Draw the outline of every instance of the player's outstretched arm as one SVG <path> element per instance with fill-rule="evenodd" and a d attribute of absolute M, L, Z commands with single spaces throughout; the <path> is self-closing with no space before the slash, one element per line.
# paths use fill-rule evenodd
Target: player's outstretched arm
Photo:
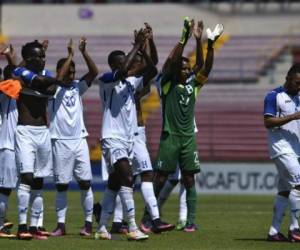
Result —
<path fill-rule="evenodd" d="M 8 47 L 8 45 L 3 44 L 0 48 L 0 54 L 4 55 L 9 65 L 16 66 L 17 66 L 17 60 L 15 51 L 11 43 Z"/>
<path fill-rule="evenodd" d="M 89 55 L 86 49 L 86 40 L 88 40 L 84 37 L 81 37 L 80 40 L 79 45 L 79 49 L 85 61 L 88 68 L 88 73 L 84 75 L 81 79 L 85 80 L 88 86 L 90 86 L 91 85 L 93 80 L 97 77 L 98 73 L 98 70 L 96 65 L 92 59 Z"/>
<path fill-rule="evenodd" d="M 126 57 L 125 63 L 123 64 L 122 68 L 118 74 L 117 76 L 119 80 L 120 79 L 126 77 L 131 66 L 135 56 L 145 43 L 147 38 L 148 32 L 146 29 L 141 29 L 136 33 L 135 38 L 135 42 L 133 47 Z"/>
<path fill-rule="evenodd" d="M 194 36 L 196 41 L 196 63 L 193 68 L 193 70 L 196 74 L 202 68 L 204 63 L 203 56 L 202 44 L 201 42 L 203 30 L 203 21 L 201 20 L 202 21 L 198 21 L 196 25 L 194 26 L 193 33 Z"/>
<path fill-rule="evenodd" d="M 279 127 L 288 123 L 294 120 L 299 120 L 300 118 L 300 112 L 296 112 L 296 113 L 289 115 L 288 115 L 284 117 L 276 117 L 265 115 L 264 118 L 264 124 L 267 129 L 272 128 Z"/>
<path fill-rule="evenodd" d="M 182 34 L 180 40 L 175 46 L 169 55 L 164 64 L 162 70 L 162 74 L 164 75 L 163 79 L 161 83 L 163 84 L 165 81 L 165 77 L 169 78 L 177 72 L 179 72 L 180 66 L 180 59 L 182 56 L 183 51 L 186 44 L 192 33 L 194 25 L 194 21 L 189 19 L 187 16 L 184 20 L 184 26 L 182 32 Z"/>
<path fill-rule="evenodd" d="M 67 44 L 67 48 L 68 54 L 67 59 L 64 63 L 60 70 L 57 73 L 57 77 L 56 77 L 58 81 L 63 81 L 63 80 L 65 76 L 69 70 L 74 54 L 74 48 L 73 41 L 71 38 Z"/>
<path fill-rule="evenodd" d="M 149 51 L 149 53 L 147 52 L 150 56 L 152 61 L 154 65 L 157 65 L 158 61 L 158 55 L 157 50 L 153 37 L 153 30 L 151 26 L 146 22 L 144 23 L 149 35 L 148 34 L 147 44 Z"/>

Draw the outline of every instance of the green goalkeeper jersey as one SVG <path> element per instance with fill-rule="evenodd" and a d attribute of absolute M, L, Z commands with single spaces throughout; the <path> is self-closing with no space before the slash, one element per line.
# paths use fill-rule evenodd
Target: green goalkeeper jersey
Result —
<path fill-rule="evenodd" d="M 161 95 L 162 101 L 163 131 L 173 135 L 188 136 L 192 136 L 195 134 L 195 130 L 194 113 L 195 109 L 196 97 L 202 85 L 197 82 L 195 78 L 191 78 L 185 85 L 181 84 L 174 84 L 171 80 L 166 82 L 162 85 L 162 91 Z"/>

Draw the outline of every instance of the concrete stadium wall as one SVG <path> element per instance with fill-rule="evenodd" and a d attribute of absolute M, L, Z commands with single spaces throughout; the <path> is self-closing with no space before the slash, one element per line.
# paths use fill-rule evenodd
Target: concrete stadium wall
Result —
<path fill-rule="evenodd" d="M 227 15 L 209 11 L 198 4 L 166 4 L 113 4 L 83 5 L 21 5 L 4 4 L 2 8 L 2 31 L 4 35 L 12 36 L 21 35 L 38 35 L 42 36 L 65 35 L 115 35 L 130 34 L 134 29 L 139 28 L 145 20 L 152 25 L 157 35 L 179 35 L 181 30 L 182 21 L 184 16 L 188 16 L 198 19 L 203 19 L 206 26 L 212 26 L 221 21 L 225 26 L 226 32 L 233 35 L 240 34 L 281 34 L 300 33 L 299 24 L 299 19 L 297 15 L 284 14 L 264 15 Z M 82 8 L 89 8 L 93 13 L 92 19 L 79 19 L 79 13 Z"/>

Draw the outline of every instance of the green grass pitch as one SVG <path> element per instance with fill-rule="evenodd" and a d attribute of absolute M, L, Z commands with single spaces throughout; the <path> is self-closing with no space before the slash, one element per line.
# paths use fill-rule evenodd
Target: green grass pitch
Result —
<path fill-rule="evenodd" d="M 269 196 L 243 196 L 199 195 L 198 200 L 197 223 L 200 229 L 195 233 L 187 233 L 174 231 L 158 235 L 151 234 L 149 240 L 142 242 L 128 242 L 125 237 L 116 235 L 114 240 L 108 241 L 97 241 L 92 238 L 81 238 L 78 233 L 83 223 L 83 215 L 80 204 L 80 197 L 79 192 L 68 192 L 68 199 L 69 205 L 67 219 L 67 236 L 59 238 L 50 238 L 46 241 L 23 241 L 0 239 L 0 250 L 37 250 L 42 249 L 46 250 L 51 249 L 59 250 L 94 249 L 197 249 L 205 250 L 207 249 L 216 250 L 220 249 L 237 250 L 246 250 L 251 249 L 255 250 L 300 249 L 300 244 L 290 243 L 271 243 L 265 241 L 271 219 L 273 197 Z M 45 227 L 49 230 L 53 230 L 56 224 L 54 204 L 55 192 L 45 192 Z M 167 221 L 175 223 L 177 219 L 178 207 L 177 196 L 173 195 L 163 209 L 163 218 Z M 17 222 L 16 197 L 14 192 L 9 200 L 9 209 L 7 217 L 16 224 Z M 139 194 L 136 194 L 137 219 L 140 220 L 143 203 Z M 288 216 L 286 216 L 282 230 L 283 233 L 287 233 Z M 95 201 L 100 198 L 99 193 L 95 193 Z"/>

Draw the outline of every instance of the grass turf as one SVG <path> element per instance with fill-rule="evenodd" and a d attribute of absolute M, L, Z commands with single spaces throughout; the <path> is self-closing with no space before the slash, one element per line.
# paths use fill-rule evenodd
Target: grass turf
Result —
<path fill-rule="evenodd" d="M 92 238 L 81 238 L 78 233 L 83 223 L 83 215 L 80 203 L 80 196 L 79 192 L 68 192 L 68 199 L 69 205 L 67 219 L 67 236 L 56 238 L 50 238 L 45 241 L 36 241 L 38 240 L 26 241 L 0 239 L 0 249 L 19 250 L 53 249 L 58 250 L 63 249 L 67 250 L 84 249 L 139 249 L 143 248 L 152 249 L 209 249 L 214 250 L 221 249 L 254 250 L 299 249 L 300 244 L 292 243 L 274 243 L 266 242 L 266 237 L 271 219 L 272 213 L 273 196 L 231 196 L 209 195 L 202 195 L 198 197 L 197 223 L 200 229 L 195 233 L 187 233 L 174 231 L 158 235 L 151 235 L 149 240 L 142 242 L 128 242 L 124 236 L 114 235 L 115 240 L 107 241 L 97 241 Z M 52 230 L 56 225 L 54 204 L 55 192 L 45 192 L 44 200 L 45 212 L 45 226 L 48 230 Z M 176 224 L 178 211 L 178 203 L 176 195 L 173 195 L 163 209 L 163 219 Z M 17 225 L 16 196 L 14 192 L 11 197 L 9 203 L 9 209 L 7 217 Z M 139 221 L 143 207 L 143 203 L 139 194 L 136 194 L 136 199 L 137 217 Z M 287 233 L 288 218 L 285 218 L 284 224 L 282 228 L 283 233 Z M 96 201 L 99 196 L 96 192 Z M 12 229 L 16 230 L 16 226 Z"/>

